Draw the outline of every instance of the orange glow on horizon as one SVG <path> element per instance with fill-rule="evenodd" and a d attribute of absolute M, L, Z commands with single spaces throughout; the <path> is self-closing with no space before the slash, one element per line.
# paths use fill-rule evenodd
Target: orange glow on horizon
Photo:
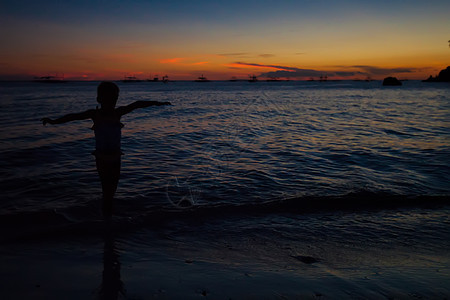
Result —
<path fill-rule="evenodd" d="M 171 58 L 169 59 L 163 59 L 159 61 L 162 64 L 174 64 L 179 63 L 183 60 L 185 59 L 181 58 Z"/>
<path fill-rule="evenodd" d="M 192 63 L 192 65 L 202 65 L 210 63 L 207 61 L 202 61 L 204 62 L 200 62 Z"/>
<path fill-rule="evenodd" d="M 9 79 L 30 80 L 34 77 L 62 74 L 68 80 L 121 80 L 125 76 L 135 76 L 142 80 L 150 78 L 155 74 L 168 75 L 170 80 L 193 80 L 202 74 L 211 80 L 227 80 L 233 77 L 244 78 L 253 75 L 264 78 L 261 74 L 277 72 L 284 72 L 285 75 L 273 76 L 295 80 L 306 80 L 312 77 L 317 78 L 321 75 L 326 75 L 331 79 L 364 79 L 369 77 L 373 79 L 380 80 L 388 76 L 394 76 L 401 79 L 422 80 L 436 75 L 450 64 L 444 56 L 437 56 L 432 59 L 416 56 L 396 58 L 381 58 L 362 60 L 348 60 L 344 63 L 330 60 L 326 63 L 316 64 L 316 55 L 287 56 L 278 55 L 263 57 L 257 55 L 237 59 L 223 55 L 206 54 L 189 57 L 178 56 L 170 58 L 158 58 L 157 54 L 153 60 L 150 54 L 144 53 L 108 54 L 104 56 L 97 55 L 81 57 L 69 60 L 64 56 L 59 57 L 55 55 L 52 59 L 47 56 L 43 57 L 32 57 L 19 61 L 5 63 L 0 71 L 0 79 Z M 310 70 L 317 73 L 317 75 L 301 75 L 304 70 Z M 354 72 L 356 75 L 338 75 L 346 72 Z M 293 72 L 291 76 L 288 72 Z"/>

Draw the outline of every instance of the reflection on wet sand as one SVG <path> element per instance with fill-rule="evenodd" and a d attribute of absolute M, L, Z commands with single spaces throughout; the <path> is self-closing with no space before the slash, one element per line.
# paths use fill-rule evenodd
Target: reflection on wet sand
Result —
<path fill-rule="evenodd" d="M 120 276 L 120 263 L 119 259 L 120 257 L 118 251 L 115 246 L 114 232 L 109 223 L 107 223 L 105 227 L 104 240 L 103 265 L 104 265 L 102 277 L 102 282 L 99 293 L 99 299 L 118 299 L 120 295 L 125 296 L 125 288 Z"/>

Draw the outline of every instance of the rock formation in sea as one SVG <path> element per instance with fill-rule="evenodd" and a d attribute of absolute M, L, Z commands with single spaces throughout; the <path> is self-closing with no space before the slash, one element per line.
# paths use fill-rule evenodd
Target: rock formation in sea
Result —
<path fill-rule="evenodd" d="M 450 82 L 450 66 L 449 66 L 445 69 L 440 71 L 438 75 L 434 77 L 430 75 L 430 77 L 422 82 Z"/>
<path fill-rule="evenodd" d="M 383 82 L 383 86 L 398 86 L 402 85 L 401 81 L 400 81 L 395 77 L 387 77 L 385 78 L 384 78 Z"/>

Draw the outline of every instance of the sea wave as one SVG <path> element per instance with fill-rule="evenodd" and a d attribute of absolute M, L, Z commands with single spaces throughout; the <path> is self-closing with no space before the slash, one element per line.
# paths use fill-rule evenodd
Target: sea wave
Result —
<path fill-rule="evenodd" d="M 156 206 L 151 209 L 144 210 L 133 204 L 118 201 L 115 206 L 116 212 L 112 218 L 102 216 L 100 209 L 99 201 L 92 201 L 83 205 L 74 205 L 69 207 L 25 212 L 20 210 L 0 215 L 1 235 L 1 242 L 24 241 L 46 238 L 66 238 L 71 235 L 81 235 L 85 236 L 103 234 L 106 223 L 119 232 L 132 232 L 140 229 L 151 228 L 164 228 L 168 223 L 177 222 L 197 223 L 211 220 L 227 222 L 233 219 L 252 219 L 256 225 L 258 219 L 273 215 L 314 215 L 318 213 L 330 215 L 339 215 L 347 213 L 364 213 L 380 211 L 389 211 L 394 212 L 400 209 L 430 209 L 435 210 L 450 209 L 450 196 L 404 196 L 366 191 L 359 191 L 340 196 L 326 197 L 315 196 L 299 197 L 260 202 L 235 204 L 234 203 L 222 204 L 196 205 L 188 201 L 176 203 L 171 202 L 163 206 Z"/>

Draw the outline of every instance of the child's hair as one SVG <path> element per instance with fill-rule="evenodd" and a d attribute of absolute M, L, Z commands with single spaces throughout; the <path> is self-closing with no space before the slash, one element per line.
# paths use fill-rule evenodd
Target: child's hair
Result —
<path fill-rule="evenodd" d="M 97 90 L 97 101 L 100 103 L 104 102 L 102 101 L 106 101 L 108 102 L 112 101 L 116 102 L 118 98 L 119 92 L 119 88 L 115 83 L 111 82 L 104 81 L 99 84 Z"/>

